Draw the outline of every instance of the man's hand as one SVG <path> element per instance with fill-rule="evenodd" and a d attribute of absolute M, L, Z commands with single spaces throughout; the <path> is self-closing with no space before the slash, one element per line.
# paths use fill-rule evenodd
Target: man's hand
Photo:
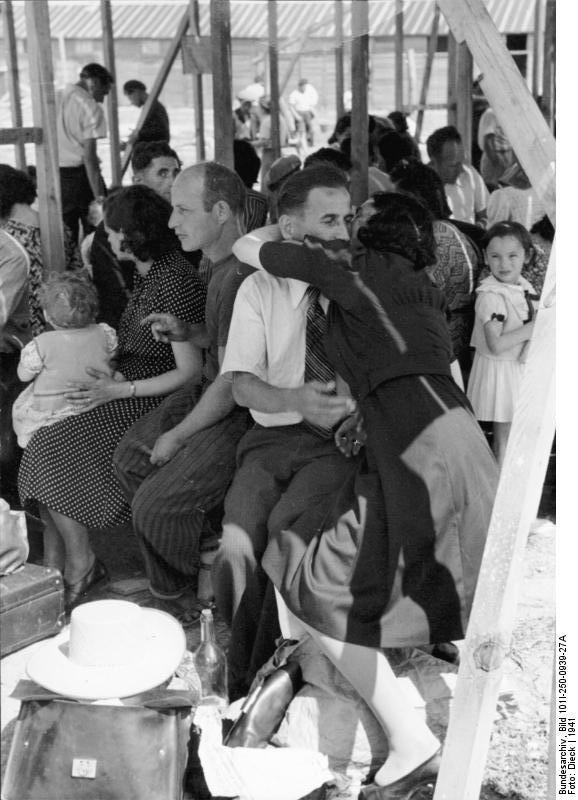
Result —
<path fill-rule="evenodd" d="M 184 443 L 175 428 L 164 433 L 156 440 L 150 457 L 150 461 L 153 465 L 162 466 L 172 459 L 176 453 L 180 450 Z"/>
<path fill-rule="evenodd" d="M 356 456 L 364 445 L 367 438 L 363 418 L 358 408 L 355 413 L 346 418 L 341 424 L 335 434 L 335 442 L 339 450 L 347 457 Z"/>
<path fill-rule="evenodd" d="M 168 313 L 152 313 L 141 320 L 140 326 L 151 325 L 151 332 L 155 340 L 165 343 L 173 341 L 180 342 L 188 341 L 191 333 L 189 324 Z"/>
<path fill-rule="evenodd" d="M 331 427 L 356 410 L 356 402 L 350 396 L 338 396 L 330 393 L 335 390 L 335 382 L 324 383 L 317 381 L 312 381 L 294 390 L 295 396 L 295 409 L 309 422 L 326 427 Z"/>

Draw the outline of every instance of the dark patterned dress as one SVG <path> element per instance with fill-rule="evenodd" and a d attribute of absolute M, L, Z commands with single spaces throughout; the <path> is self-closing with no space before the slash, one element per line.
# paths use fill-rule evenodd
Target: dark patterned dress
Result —
<path fill-rule="evenodd" d="M 30 225 L 10 218 L 1 226 L 18 241 L 26 251 L 29 257 L 30 264 L 29 281 L 29 303 L 32 335 L 36 336 L 45 330 L 45 322 L 38 295 L 41 283 L 44 277 L 40 230 L 38 226 Z M 83 269 L 79 250 L 75 244 L 70 230 L 66 225 L 64 229 L 65 263 L 66 269 L 71 270 Z M 53 269 L 57 268 L 52 264 Z"/>
<path fill-rule="evenodd" d="M 122 436 L 137 419 L 158 405 L 164 396 L 115 399 L 92 410 L 39 430 L 32 438 L 23 455 L 19 476 L 19 490 L 22 503 L 33 499 L 89 527 L 112 527 L 130 521 L 130 508 L 121 491 L 113 469 L 113 453 Z M 136 275 L 133 294 L 122 316 L 118 332 L 119 346 L 117 368 L 127 380 L 136 381 L 154 377 L 176 368 L 171 345 L 154 341 L 149 326 L 140 326 L 141 319 L 152 312 L 167 312 L 191 323 L 203 322 L 206 291 L 194 270 L 179 251 L 171 251 L 154 262 L 146 276 Z"/>

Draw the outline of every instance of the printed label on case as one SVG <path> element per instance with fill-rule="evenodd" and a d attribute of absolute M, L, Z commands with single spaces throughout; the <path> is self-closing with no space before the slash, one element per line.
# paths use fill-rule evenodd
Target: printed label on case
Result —
<path fill-rule="evenodd" d="M 93 759 L 84 758 L 74 758 L 72 764 L 72 777 L 94 779 L 96 776 L 96 771 L 97 761 Z"/>

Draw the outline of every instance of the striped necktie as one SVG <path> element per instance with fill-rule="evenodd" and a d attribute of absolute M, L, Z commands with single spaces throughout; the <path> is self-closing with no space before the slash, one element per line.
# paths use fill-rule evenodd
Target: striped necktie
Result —
<path fill-rule="evenodd" d="M 325 383 L 335 380 L 335 372 L 328 360 L 323 343 L 323 339 L 327 329 L 327 319 L 319 301 L 320 292 L 318 288 L 309 285 L 306 294 L 308 305 L 306 315 L 305 379 L 305 383 L 316 381 Z M 331 438 L 333 431 L 331 427 L 324 427 L 304 420 L 304 424 L 311 430 L 324 438 Z"/>

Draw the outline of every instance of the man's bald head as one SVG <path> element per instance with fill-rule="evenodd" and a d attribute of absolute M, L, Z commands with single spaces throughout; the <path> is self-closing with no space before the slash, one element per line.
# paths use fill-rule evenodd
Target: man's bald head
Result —
<path fill-rule="evenodd" d="M 244 185 L 237 173 L 222 165 L 215 162 L 204 162 L 188 167 L 181 171 L 174 184 L 184 188 L 185 184 L 202 181 L 203 188 L 202 193 L 202 200 L 205 211 L 210 211 L 217 202 L 224 201 L 228 205 L 233 216 L 242 217 L 245 205 L 246 193 Z"/>

